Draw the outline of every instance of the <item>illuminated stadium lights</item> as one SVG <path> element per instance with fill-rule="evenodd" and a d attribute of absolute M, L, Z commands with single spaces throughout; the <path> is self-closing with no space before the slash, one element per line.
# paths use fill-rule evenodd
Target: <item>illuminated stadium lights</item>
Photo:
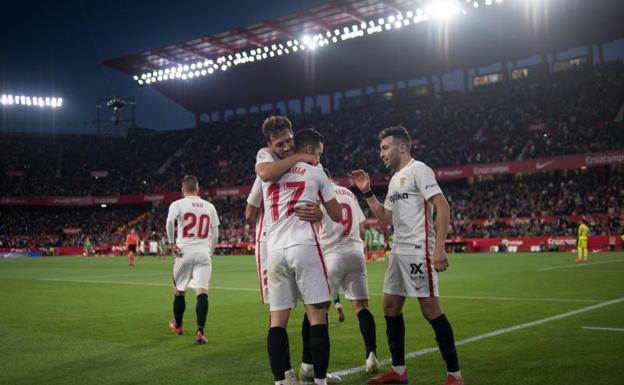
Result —
<path fill-rule="evenodd" d="M 52 97 L 26 96 L 20 95 L 20 96 L 9 94 L 2 94 L 0 97 L 0 104 L 9 106 L 14 105 L 30 106 L 45 107 L 57 108 L 62 106 L 63 102 L 63 98 Z"/>
<path fill-rule="evenodd" d="M 448 19 L 460 13 L 460 9 L 459 5 L 455 2 L 451 1 L 437 1 L 425 7 L 425 12 L 433 18 L 436 19 Z"/>
<path fill-rule="evenodd" d="M 266 46 L 241 51 L 211 59 L 203 59 L 197 62 L 180 65 L 168 69 L 171 75 L 167 77 L 163 76 L 167 70 L 155 70 L 137 75 L 132 78 L 140 85 L 175 79 L 180 79 L 184 80 L 212 74 L 217 70 L 226 71 L 230 67 L 299 52 L 307 49 L 314 50 L 329 45 L 352 39 L 418 24 L 424 21 L 433 20 L 445 22 L 460 14 L 466 15 L 469 9 L 476 9 L 483 4 L 489 6 L 502 3 L 504 0 L 465 0 L 465 7 L 461 0 L 431 0 L 421 8 L 410 9 L 373 20 L 363 20 L 356 23 L 335 28 L 333 31 L 326 31 L 312 35 L 308 33 L 302 36 L 301 41 L 294 39 L 281 42 L 273 42 Z"/>

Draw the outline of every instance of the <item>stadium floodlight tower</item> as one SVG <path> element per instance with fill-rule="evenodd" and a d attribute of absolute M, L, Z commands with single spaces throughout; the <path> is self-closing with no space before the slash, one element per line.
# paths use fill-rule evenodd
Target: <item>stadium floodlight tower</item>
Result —
<path fill-rule="evenodd" d="M 119 98 L 115 97 L 111 99 L 99 99 L 96 105 L 97 115 L 95 122 L 97 125 L 97 131 L 99 135 L 126 135 L 129 128 L 134 128 L 136 123 L 136 112 L 135 110 L 136 104 L 133 98 Z M 103 118 L 102 111 L 105 107 L 110 110 L 110 118 L 107 113 Z M 127 104 L 131 106 L 130 112 L 124 113 L 124 108 Z"/>

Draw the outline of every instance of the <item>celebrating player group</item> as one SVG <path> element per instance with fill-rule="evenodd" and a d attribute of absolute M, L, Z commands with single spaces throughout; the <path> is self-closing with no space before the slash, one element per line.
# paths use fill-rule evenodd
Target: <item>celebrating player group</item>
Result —
<path fill-rule="evenodd" d="M 330 356 L 330 339 L 328 331 L 328 309 L 342 287 L 358 319 L 364 347 L 364 360 L 367 372 L 376 373 L 380 370 L 376 347 L 376 323 L 368 303 L 369 296 L 363 239 L 365 217 L 352 191 L 332 183 L 330 171 L 320 166 L 326 139 L 318 132 L 310 128 L 294 133 L 290 120 L 284 117 L 272 116 L 264 121 L 262 128 L 267 146 L 258 150 L 255 167 L 256 179 L 248 199 L 245 214 L 247 220 L 256 222 L 256 263 L 262 303 L 267 305 L 270 316 L 267 343 L 270 367 L 276 385 L 293 385 L 305 380 L 320 385 L 340 383 L 342 378 L 327 373 Z M 450 267 L 444 246 L 449 220 L 449 206 L 431 168 L 412 158 L 410 136 L 405 128 L 397 126 L 384 129 L 379 135 L 381 160 L 393 173 L 383 205 L 374 195 L 368 174 L 363 170 L 352 171 L 353 182 L 363 195 L 370 210 L 380 223 L 393 226 L 393 245 L 383 283 L 383 310 L 392 365 L 388 371 L 369 379 L 368 384 L 407 384 L 409 380 L 405 360 L 403 306 L 407 297 L 417 298 L 423 315 L 431 325 L 447 370 L 445 385 L 463 385 L 452 328 L 439 303 L 438 274 Z M 178 334 L 183 334 L 184 292 L 189 287 L 195 289 L 197 296 L 197 343 L 205 344 L 204 330 L 208 308 L 208 287 L 211 271 L 211 257 L 217 241 L 219 220 L 213 205 L 197 197 L 198 183 L 194 177 L 186 176 L 181 190 L 186 197 L 171 204 L 167 221 L 168 242 L 176 257 L 173 272 L 175 292 L 173 307 L 174 319 L 170 323 L 171 330 Z M 303 351 L 298 378 L 292 368 L 287 325 L 291 310 L 301 301 L 305 309 L 301 331 Z M 174 235 L 174 221 L 178 225 L 177 239 Z"/>

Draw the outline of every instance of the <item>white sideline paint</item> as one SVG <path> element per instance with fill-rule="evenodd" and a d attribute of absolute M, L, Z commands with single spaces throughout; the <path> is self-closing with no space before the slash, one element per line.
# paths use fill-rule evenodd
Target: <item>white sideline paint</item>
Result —
<path fill-rule="evenodd" d="M 584 303 L 595 303 L 602 302 L 602 300 L 582 299 L 548 298 L 516 297 L 504 297 L 470 296 L 441 296 L 441 298 L 457 299 L 478 300 L 504 301 L 551 302 Z M 78 283 L 111 284 L 142 286 L 140 285 L 150 286 L 171 287 L 171 284 L 128 281 L 116 281 L 98 280 L 50 278 L 43 278 L 37 280 L 44 281 Z M 227 287 L 217 286 L 212 286 L 211 289 L 237 291 L 245 291 L 256 292 L 260 289 L 250 288 Z M 370 293 L 369 296 L 384 296 L 380 293 Z"/>
<path fill-rule="evenodd" d="M 624 332 L 624 328 L 620 328 L 602 327 L 597 327 L 583 326 L 582 329 L 589 330 L 607 331 L 611 331 Z"/>
<path fill-rule="evenodd" d="M 614 300 L 608 301 L 585 307 L 579 309 L 538 320 L 509 327 L 497 330 L 487 333 L 467 338 L 456 342 L 457 346 L 465 345 L 471 343 L 505 334 L 551 322 L 604 307 L 619 303 L 624 302 L 624 297 Z M 365 365 L 343 370 L 332 373 L 333 375 L 344 376 L 364 372 L 366 369 Z M 428 348 L 406 354 L 406 358 L 412 358 L 436 352 L 438 352 L 438 347 L 433 348 Z M 391 359 L 387 359 L 380 362 L 381 366 L 391 364 Z"/>
<path fill-rule="evenodd" d="M 486 297 L 464 296 L 441 296 L 441 298 L 458 299 L 481 300 L 506 301 L 522 301 L 553 302 L 561 302 L 596 303 L 601 302 L 601 300 L 581 299 L 573 299 L 551 298 L 517 297 Z"/>
<path fill-rule="evenodd" d="M 499 297 L 477 296 L 441 296 L 441 298 L 457 299 L 480 300 L 505 301 L 521 301 L 552 302 L 588 303 L 595 303 L 602 302 L 602 300 L 584 299 L 547 298 L 531 297 Z M 111 284 L 144 286 L 155 286 L 170 287 L 170 284 L 153 283 L 130 281 L 115 281 L 97 280 L 50 278 L 43 278 L 39 281 L 71 282 L 80 283 Z M 236 291 L 244 291 L 257 292 L 259 289 L 249 288 L 227 287 L 217 286 L 213 286 L 212 289 Z M 370 293 L 371 296 L 383 296 L 383 293 Z"/>
<path fill-rule="evenodd" d="M 147 286 L 168 287 L 172 287 L 172 284 L 156 283 L 143 282 L 125 281 L 116 281 L 94 280 L 67 279 L 66 279 L 44 278 L 37 280 L 42 281 L 61 282 L 78 283 L 83 283 L 106 284 L 131 285 L 138 286 Z M 228 287 L 212 286 L 211 289 L 225 290 L 238 291 L 250 291 L 257 292 L 259 289 L 244 288 Z"/>
<path fill-rule="evenodd" d="M 572 264 L 566 265 L 555 266 L 537 269 L 537 271 L 547 271 L 559 269 L 574 268 L 582 267 L 585 266 L 615 263 L 624 261 L 624 259 L 616 259 L 618 260 L 605 261 L 593 262 Z"/>

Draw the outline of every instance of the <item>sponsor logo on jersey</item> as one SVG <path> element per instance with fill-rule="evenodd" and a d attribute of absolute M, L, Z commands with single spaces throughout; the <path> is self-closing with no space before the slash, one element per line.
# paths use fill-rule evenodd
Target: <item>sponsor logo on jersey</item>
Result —
<path fill-rule="evenodd" d="M 422 267 L 423 263 L 410 263 L 410 267 L 411 269 L 410 273 L 411 275 L 420 274 L 424 274 L 423 270 L 422 272 Z"/>
<path fill-rule="evenodd" d="M 425 190 L 438 186 L 435 182 L 434 184 L 429 184 L 425 186 Z"/>
<path fill-rule="evenodd" d="M 409 199 L 409 195 L 407 192 L 403 193 L 396 192 L 389 197 L 390 202 L 394 204 L 396 201 L 400 200 L 404 200 Z"/>

